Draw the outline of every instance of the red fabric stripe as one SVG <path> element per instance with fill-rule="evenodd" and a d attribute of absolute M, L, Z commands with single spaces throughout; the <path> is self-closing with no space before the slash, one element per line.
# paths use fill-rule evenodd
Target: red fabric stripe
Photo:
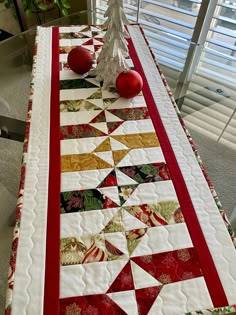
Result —
<path fill-rule="evenodd" d="M 58 27 L 52 27 L 52 49 L 51 84 L 50 117 L 50 137 L 49 172 L 48 206 L 47 227 L 46 261 L 45 281 L 44 304 L 44 315 L 59 315 L 59 290 L 60 286 L 59 282 L 60 266 L 60 127 L 59 104 L 59 31 Z"/>
<path fill-rule="evenodd" d="M 131 38 L 129 40 L 128 38 L 130 55 L 134 63 L 135 68 L 143 78 L 143 94 L 149 110 L 154 127 L 162 148 L 171 176 L 186 223 L 195 249 L 199 260 L 210 295 L 214 306 L 217 307 L 228 305 L 228 302 L 213 260 L 207 245 L 190 197 L 182 174 L 163 124 L 143 70 L 143 68 L 137 54 Z"/>

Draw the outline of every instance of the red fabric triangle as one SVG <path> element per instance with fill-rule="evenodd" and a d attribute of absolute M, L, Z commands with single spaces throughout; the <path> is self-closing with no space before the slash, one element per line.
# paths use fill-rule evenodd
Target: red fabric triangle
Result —
<path fill-rule="evenodd" d="M 132 290 L 134 289 L 133 277 L 132 274 L 130 262 L 129 261 L 118 275 L 116 279 L 113 282 L 107 292 L 108 293 L 123 291 Z"/>
<path fill-rule="evenodd" d="M 126 311 L 125 313 L 110 297 L 105 294 L 94 294 L 96 295 L 91 295 L 75 297 L 60 299 L 60 315 L 69 314 L 107 314 L 126 315 Z"/>
<path fill-rule="evenodd" d="M 103 132 L 93 127 L 88 124 L 83 124 L 79 125 L 73 125 L 63 126 L 60 128 L 61 132 L 60 139 L 71 139 L 81 138 L 92 137 L 103 136 L 107 135 Z"/>
<path fill-rule="evenodd" d="M 112 200 L 108 197 L 104 195 L 105 201 L 103 205 L 103 209 L 111 208 L 115 208 L 120 206 L 117 204 Z"/>
<path fill-rule="evenodd" d="M 111 133 L 115 130 L 123 123 L 125 122 L 123 121 L 119 121 L 117 122 L 107 122 L 108 132 L 109 133 Z"/>
<path fill-rule="evenodd" d="M 105 113 L 103 110 L 102 112 L 101 112 L 90 121 L 90 123 L 105 122 L 106 122 Z"/>
<path fill-rule="evenodd" d="M 102 181 L 98 187 L 99 188 L 106 187 L 115 186 L 119 185 L 117 183 L 116 174 L 114 170 L 108 174 L 106 178 Z"/>
<path fill-rule="evenodd" d="M 95 52 L 99 50 L 103 45 L 94 45 L 94 48 Z"/>
<path fill-rule="evenodd" d="M 82 44 L 82 46 L 87 45 L 93 45 L 93 39 L 89 39 L 88 41 Z"/>
<path fill-rule="evenodd" d="M 108 241 L 105 238 L 105 245 L 107 250 L 115 256 L 120 256 L 124 255 L 124 253 Z"/>
<path fill-rule="evenodd" d="M 100 43 L 104 43 L 104 39 L 103 38 L 99 38 L 95 36 L 94 39 L 97 39 L 95 40 L 102 42 Z"/>
<path fill-rule="evenodd" d="M 153 304 L 155 300 L 159 294 L 163 286 L 153 286 L 155 287 L 151 287 L 140 289 L 136 289 L 135 291 L 137 304 L 138 306 L 139 315 L 147 315 Z"/>
<path fill-rule="evenodd" d="M 131 258 L 134 262 L 160 282 L 163 284 L 172 283 L 180 281 L 194 278 L 202 276 L 202 271 L 194 248 L 186 248 L 184 249 L 176 250 L 157 254 L 140 256 Z"/>

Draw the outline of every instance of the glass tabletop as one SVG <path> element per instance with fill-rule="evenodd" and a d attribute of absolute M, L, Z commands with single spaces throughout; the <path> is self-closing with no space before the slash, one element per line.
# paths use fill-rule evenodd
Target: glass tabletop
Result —
<path fill-rule="evenodd" d="M 1 42 L 0 43 L 0 65 L 1 63 L 0 72 L 0 127 L 5 124 L 6 124 L 12 139 L 23 141 L 24 135 L 24 123 L 26 116 L 28 106 L 29 90 L 31 80 L 32 64 L 36 31 L 37 26 Z M 75 14 L 57 19 L 44 24 L 44 26 L 61 25 L 75 25 L 90 24 L 95 21 L 95 17 L 92 11 L 82 11 Z M 10 119 L 5 120 L 5 117 L 9 117 Z M 5 133 L 3 129 L 2 134 Z"/>
<path fill-rule="evenodd" d="M 184 118 L 186 125 L 190 130 L 203 158 L 211 177 L 216 178 L 217 183 L 217 191 L 223 191 L 220 197 L 223 196 L 224 206 L 232 212 L 235 205 L 233 198 L 236 193 L 235 183 L 236 171 L 233 165 L 236 157 L 236 109 L 235 72 L 232 71 L 231 82 L 226 81 L 224 72 L 219 73 L 220 80 L 216 80 L 212 70 L 214 65 L 220 62 L 224 62 L 226 71 L 233 67 L 231 63 L 232 59 L 223 59 L 222 54 L 216 54 L 209 64 L 203 61 L 205 59 L 195 56 L 204 56 L 208 53 L 205 52 L 203 47 L 190 43 L 189 53 L 189 57 L 185 64 L 185 67 L 181 70 L 170 66 L 164 62 L 160 62 L 161 68 L 168 82 Z M 7 116 L 16 120 L 11 119 L 7 122 L 15 140 L 23 140 L 24 136 L 24 124 L 26 117 L 28 104 L 29 90 L 31 80 L 32 62 L 36 30 L 36 27 L 1 42 L 0 43 L 0 127 L 4 124 L 1 119 Z M 45 26 L 60 25 L 102 24 L 102 21 L 95 12 L 86 10 L 48 22 Z M 226 171 L 227 177 L 223 184 L 220 180 L 219 176 L 223 176 Z M 224 172 L 224 163 L 228 163 L 226 167 L 227 168 Z"/>

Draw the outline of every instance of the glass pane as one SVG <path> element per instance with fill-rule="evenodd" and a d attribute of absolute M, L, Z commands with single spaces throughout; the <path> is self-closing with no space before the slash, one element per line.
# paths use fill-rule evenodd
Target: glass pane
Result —
<path fill-rule="evenodd" d="M 138 5 L 139 1 L 137 0 L 124 0 L 124 2 L 122 3 L 130 5 L 137 7 L 138 7 Z"/>
<path fill-rule="evenodd" d="M 217 11 L 219 12 L 217 12 L 219 16 L 223 17 L 223 20 L 219 20 L 217 24 L 219 26 L 221 26 L 225 28 L 229 28 L 231 30 L 236 30 L 236 2 L 232 1 L 225 1 L 227 0 L 223 1 L 222 5 L 225 4 L 225 6 L 219 6 L 218 10 Z"/>
<path fill-rule="evenodd" d="M 209 59 L 207 60 L 212 60 L 212 59 L 219 63 L 219 64 L 224 65 L 230 65 L 232 67 L 231 70 L 231 71 L 235 69 L 236 69 L 236 58 L 226 58 L 226 56 L 221 54 L 216 54 L 210 50 L 205 50 L 204 58 Z"/>
<path fill-rule="evenodd" d="M 191 36 L 196 22 L 196 18 L 198 13 L 199 8 L 199 4 L 196 4 L 191 1 L 187 0 L 176 1 L 170 0 L 165 1 L 163 0 L 158 2 L 154 1 L 142 1 L 141 7 L 144 11 L 141 10 L 142 14 L 140 16 L 141 19 L 172 29 L 181 33 L 187 34 Z M 156 16 L 153 15 L 156 14 Z"/>
<path fill-rule="evenodd" d="M 226 29 L 227 32 L 227 29 L 235 31 L 236 29 L 236 8 L 234 9 L 226 7 L 219 7 L 216 13 L 218 18 L 214 21 L 215 26 L 219 26 Z"/>
<path fill-rule="evenodd" d="M 171 34 L 171 30 L 175 30 L 173 31 L 180 33 L 179 36 L 180 37 L 181 37 L 181 33 L 189 35 L 191 39 L 191 37 L 195 23 L 195 21 L 194 20 L 194 24 L 191 24 L 191 28 L 186 27 L 175 23 L 164 20 L 161 18 L 156 17 L 148 14 L 146 13 L 141 13 L 140 16 L 139 23 L 144 23 L 145 21 L 153 23 L 154 25 L 158 25 L 162 27 L 170 29 L 169 33 L 170 32 Z M 177 22 L 181 23 L 181 20 L 179 20 L 175 22 Z M 154 8 L 151 9 L 154 10 Z M 158 9 L 157 9 L 155 10 L 160 10 Z"/>
<path fill-rule="evenodd" d="M 205 46 L 219 53 L 224 54 L 226 58 L 223 64 L 225 64 L 227 60 L 227 56 L 233 57 L 236 56 L 236 2 L 227 0 L 221 1 L 223 2 L 218 1 L 218 5 L 216 7 L 214 17 L 212 20 L 210 32 L 209 30 L 208 34 L 207 41 Z"/>
<path fill-rule="evenodd" d="M 107 5 L 107 1 L 105 0 L 101 0 L 99 6 L 103 6 L 106 7 Z"/>

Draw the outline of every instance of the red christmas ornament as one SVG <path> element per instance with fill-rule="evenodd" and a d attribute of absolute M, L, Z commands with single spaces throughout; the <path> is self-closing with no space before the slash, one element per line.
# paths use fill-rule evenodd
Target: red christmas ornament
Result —
<path fill-rule="evenodd" d="M 116 88 L 120 95 L 121 96 L 127 98 L 131 98 L 139 94 L 139 93 L 142 89 L 143 85 L 143 81 L 142 78 L 139 73 L 133 70 L 129 70 L 123 72 L 119 74 L 116 80 Z"/>
<path fill-rule="evenodd" d="M 69 65 L 70 69 L 79 74 L 83 74 L 87 72 L 91 69 L 93 60 L 92 57 L 92 56 L 88 50 L 80 46 L 73 49 L 72 49 L 68 55 L 68 57 L 67 61 Z"/>

